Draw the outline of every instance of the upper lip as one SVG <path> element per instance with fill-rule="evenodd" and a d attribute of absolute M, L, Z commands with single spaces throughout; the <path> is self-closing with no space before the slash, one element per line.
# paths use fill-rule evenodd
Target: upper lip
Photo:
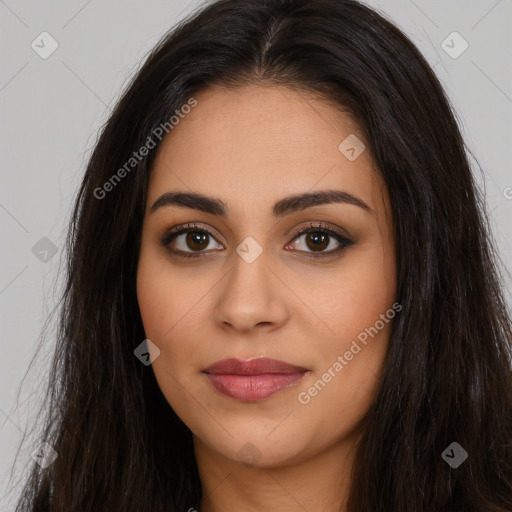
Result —
<path fill-rule="evenodd" d="M 288 374 L 308 371 L 302 367 L 296 366 L 283 361 L 262 357 L 244 361 L 234 358 L 230 358 L 217 361 L 203 370 L 205 373 L 216 374 L 252 375 L 257 375 L 273 373 L 280 374 Z"/>

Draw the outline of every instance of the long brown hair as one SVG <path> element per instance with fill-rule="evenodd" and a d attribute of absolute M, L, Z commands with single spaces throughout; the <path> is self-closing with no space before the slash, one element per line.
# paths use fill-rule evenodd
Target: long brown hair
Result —
<path fill-rule="evenodd" d="M 127 88 L 101 132 L 83 177 L 72 215 L 67 242 L 67 268 L 55 354 L 48 379 L 47 413 L 41 440 L 49 443 L 59 455 L 46 470 L 34 463 L 21 494 L 17 510 L 40 512 L 142 511 L 165 512 L 199 509 L 202 491 L 192 447 L 191 434 L 163 397 L 150 366 L 143 366 L 133 352 L 145 337 L 136 298 L 135 281 L 148 179 L 156 149 L 139 162 L 100 199 L 98 192 L 146 141 L 148 136 L 198 91 L 216 83 L 234 87 L 263 80 L 292 87 L 327 99 L 354 115 L 387 186 L 393 213 L 397 260 L 397 300 L 404 308 L 395 320 L 378 392 L 361 425 L 365 434 L 358 448 L 349 503 L 349 511 L 394 512 L 510 512 L 512 508 L 512 415 L 511 322 L 500 287 L 496 252 L 486 217 L 484 199 L 473 178 L 466 147 L 451 106 L 435 74 L 410 40 L 392 22 L 355 0 L 220 0 L 205 6 L 167 34 L 153 50 Z M 441 455 L 455 441 L 469 454 L 456 469 Z"/>

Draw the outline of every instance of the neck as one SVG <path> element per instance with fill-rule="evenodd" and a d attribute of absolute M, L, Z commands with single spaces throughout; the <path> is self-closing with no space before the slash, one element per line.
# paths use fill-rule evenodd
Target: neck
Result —
<path fill-rule="evenodd" d="M 295 462 L 262 467 L 256 465 L 252 467 L 226 457 L 207 446 L 194 435 L 194 449 L 203 491 L 200 512 L 233 512 L 241 510 L 245 512 L 270 512 L 286 510 L 290 512 L 346 512 L 346 505 L 351 483 L 350 475 L 355 455 L 355 442 L 345 439 L 310 458 L 299 459 L 298 455 Z"/>

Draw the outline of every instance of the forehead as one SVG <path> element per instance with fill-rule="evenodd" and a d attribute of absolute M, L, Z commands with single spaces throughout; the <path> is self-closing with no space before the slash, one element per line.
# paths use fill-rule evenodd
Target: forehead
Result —
<path fill-rule="evenodd" d="M 161 194 L 168 191 L 188 189 L 225 198 L 227 202 L 254 200 L 275 200 L 281 196 L 313 190 L 317 188 L 336 188 L 365 197 L 368 203 L 372 203 L 371 193 L 377 174 L 368 150 L 352 161 L 338 148 L 345 139 L 364 141 L 360 130 L 352 118 L 327 102 L 282 86 L 252 85 L 234 89 L 215 87 L 206 88 L 194 96 L 198 104 L 175 125 L 159 147 L 149 181 L 149 202 L 153 201 Z"/>

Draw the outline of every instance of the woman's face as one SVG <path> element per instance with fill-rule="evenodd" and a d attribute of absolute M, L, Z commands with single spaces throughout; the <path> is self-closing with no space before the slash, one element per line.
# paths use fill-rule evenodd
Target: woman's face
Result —
<path fill-rule="evenodd" d="M 361 141 L 362 135 L 350 118 L 321 101 L 283 87 L 262 85 L 230 90 L 217 87 L 206 89 L 196 95 L 197 105 L 176 124 L 159 148 L 150 179 L 137 276 L 137 295 L 146 336 L 160 351 L 151 364 L 157 381 L 168 402 L 193 433 L 196 447 L 258 467 L 275 467 L 298 462 L 347 443 L 355 434 L 355 427 L 367 411 L 375 395 L 388 342 L 396 287 L 395 257 L 389 201 L 386 189 Z M 269 357 L 295 367 L 250 365 L 234 367 L 222 364 L 218 374 L 204 372 L 215 362 L 233 358 L 243 361 Z M 164 240 L 170 229 L 189 225 L 189 231 Z M 183 193 L 152 208 L 161 195 Z M 201 195 L 201 200 L 187 198 L 189 194 Z"/>

